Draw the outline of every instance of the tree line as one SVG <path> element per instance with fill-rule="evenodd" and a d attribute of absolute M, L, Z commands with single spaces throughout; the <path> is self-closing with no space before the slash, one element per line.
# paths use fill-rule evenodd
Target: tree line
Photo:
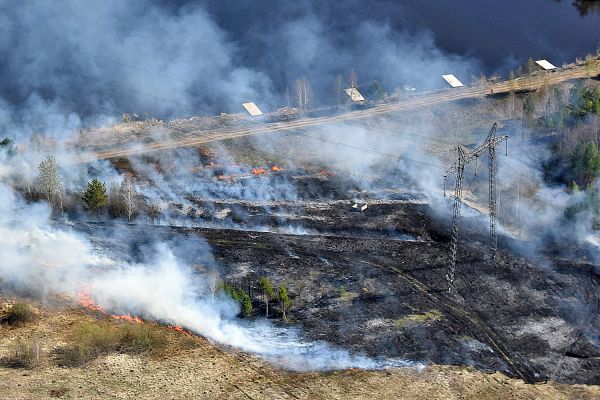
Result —
<path fill-rule="evenodd" d="M 247 317 L 255 314 L 258 306 L 264 307 L 264 315 L 267 319 L 277 314 L 282 320 L 287 320 L 288 315 L 292 305 L 292 301 L 289 294 L 288 289 L 284 284 L 275 285 L 271 280 L 263 276 L 256 282 L 249 283 L 243 286 L 222 282 L 218 286 L 218 288 L 240 305 L 240 312 L 243 316 Z M 260 302 L 254 295 L 258 290 Z"/>
<path fill-rule="evenodd" d="M 79 204 L 92 215 L 99 216 L 106 211 L 113 218 L 126 218 L 129 222 L 144 212 L 154 222 L 162 212 L 162 208 L 159 204 L 147 201 L 138 190 L 135 180 L 131 174 L 123 174 L 121 184 L 114 183 L 107 189 L 105 184 L 96 177 L 92 178 L 81 193 L 67 193 L 61 173 L 59 164 L 53 156 L 49 156 L 38 164 L 38 173 L 31 186 L 27 188 L 26 196 L 29 200 L 36 201 L 42 200 L 48 202 L 54 210 L 61 213 L 68 209 L 74 209 Z"/>

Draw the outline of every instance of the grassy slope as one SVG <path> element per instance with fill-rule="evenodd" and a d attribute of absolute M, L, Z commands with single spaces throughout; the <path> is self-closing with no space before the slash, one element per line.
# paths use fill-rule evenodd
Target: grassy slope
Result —
<path fill-rule="evenodd" d="M 344 398 L 365 399 L 369 398 L 420 399 L 535 399 L 600 398 L 600 388 L 581 385 L 563 385 L 551 382 L 543 385 L 528 385 L 498 373 L 486 374 L 465 368 L 442 366 L 432 366 L 419 373 L 410 370 L 370 371 L 353 370 L 324 373 L 299 373 L 283 372 L 253 357 L 233 351 L 227 351 L 204 340 L 160 327 L 155 328 L 165 330 L 168 340 L 164 351 L 145 355 L 131 355 L 112 353 L 101 357 L 82 368 L 61 368 L 54 365 L 51 358 L 52 350 L 73 340 L 73 332 L 83 323 L 105 318 L 80 309 L 66 308 L 42 310 L 37 306 L 35 320 L 19 327 L 0 326 L 0 357 L 8 355 L 15 340 L 38 338 L 42 346 L 42 365 L 33 369 L 0 367 L 0 398 L 23 399 L 37 399 L 57 397 L 76 399 L 109 398 L 138 398 L 142 399 L 185 398 L 318 398 L 329 399 Z M 109 319 L 110 324 L 128 323 Z"/>

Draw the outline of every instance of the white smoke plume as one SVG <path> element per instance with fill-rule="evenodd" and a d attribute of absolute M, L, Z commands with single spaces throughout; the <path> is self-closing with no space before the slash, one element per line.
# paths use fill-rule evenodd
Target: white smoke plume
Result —
<path fill-rule="evenodd" d="M 196 273 L 165 244 L 156 244 L 145 254 L 142 262 L 125 261 L 107 253 L 86 235 L 67 228 L 54 226 L 50 220 L 50 209 L 44 204 L 26 204 L 3 182 L 0 186 L 0 235 L 3 239 L 3 256 L 0 265 L 0 282 L 3 289 L 45 298 L 57 294 L 66 295 L 76 300 L 82 291 L 107 312 L 132 314 L 147 319 L 180 326 L 220 344 L 256 354 L 285 368 L 296 370 L 324 370 L 354 367 L 371 368 L 417 365 L 404 360 L 392 359 L 373 359 L 358 355 L 352 355 L 346 350 L 335 348 L 325 343 L 305 341 L 297 330 L 276 327 L 265 321 L 242 321 L 236 318 L 240 306 L 224 295 L 213 296 L 209 289 L 208 276 Z"/>

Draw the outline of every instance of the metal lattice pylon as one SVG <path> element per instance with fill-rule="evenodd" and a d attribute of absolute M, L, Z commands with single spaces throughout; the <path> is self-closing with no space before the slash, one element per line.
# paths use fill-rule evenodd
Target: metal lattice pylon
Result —
<path fill-rule="evenodd" d="M 490 227 L 490 247 L 492 259 L 494 259 L 497 251 L 497 235 L 496 230 L 497 208 L 497 195 L 496 190 L 497 172 L 496 153 L 495 148 L 497 144 L 508 139 L 508 136 L 496 137 L 497 122 L 495 122 L 492 127 L 485 141 L 481 144 L 471 151 L 467 151 L 463 146 L 457 145 L 458 159 L 446 172 L 444 179 L 446 180 L 449 175 L 456 173 L 456 177 L 453 204 L 453 212 L 451 232 L 450 261 L 447 274 L 446 274 L 449 290 L 451 290 L 454 284 L 459 234 L 459 225 L 462 201 L 462 192 L 465 166 L 473 160 L 477 160 L 480 155 L 487 151 L 489 158 L 489 205 Z M 445 181 L 444 182 L 444 196 L 445 194 Z"/>

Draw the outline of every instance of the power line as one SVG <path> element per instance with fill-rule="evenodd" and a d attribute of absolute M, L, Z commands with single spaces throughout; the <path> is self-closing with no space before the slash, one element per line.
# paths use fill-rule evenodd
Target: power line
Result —
<path fill-rule="evenodd" d="M 400 138 L 404 138 L 407 136 L 422 138 L 429 140 L 436 143 L 446 143 L 444 144 L 454 145 L 454 142 L 446 141 L 442 139 L 432 138 L 425 135 L 421 135 L 413 133 L 408 133 L 398 134 L 390 132 L 372 124 L 367 123 L 359 124 L 354 124 L 345 120 L 345 123 L 352 126 L 361 127 L 366 126 L 380 133 Z"/>
<path fill-rule="evenodd" d="M 371 153 L 404 161 L 407 161 L 432 166 L 438 168 L 443 168 L 443 166 L 423 161 L 413 159 L 392 154 L 381 152 L 377 150 L 359 146 L 352 145 L 345 143 L 319 137 L 312 136 L 297 132 L 296 134 L 312 139 L 330 143 L 361 151 L 365 151 Z M 149 96 L 164 101 L 178 103 L 184 105 L 184 103 L 178 100 L 166 98 L 165 97 L 145 92 L 122 85 L 117 85 L 112 83 L 106 82 L 107 85 L 130 91 L 147 96 Z M 265 127 L 269 127 L 270 125 L 266 123 L 254 120 L 245 120 L 249 123 Z M 208 110 L 198 109 L 205 112 Z"/>
<path fill-rule="evenodd" d="M 440 168 L 444 168 L 440 165 L 427 162 L 396 155 L 382 152 L 374 149 L 357 146 L 324 138 L 320 137 L 311 136 L 303 133 L 297 133 L 301 136 L 325 142 L 331 143 L 360 151 L 364 151 L 380 155 L 386 157 L 392 158 L 403 161 L 407 161 Z"/>

